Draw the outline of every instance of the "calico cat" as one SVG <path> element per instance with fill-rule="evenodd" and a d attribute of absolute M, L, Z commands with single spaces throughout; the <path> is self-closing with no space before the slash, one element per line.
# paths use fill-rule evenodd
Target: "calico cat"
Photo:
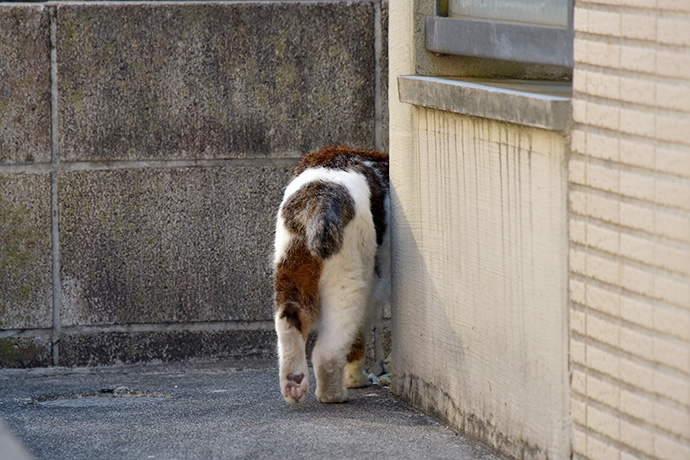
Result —
<path fill-rule="evenodd" d="M 274 259 L 275 323 L 278 341 L 280 388 L 284 398 L 290 405 L 303 401 L 308 391 L 308 371 L 305 346 L 310 329 L 317 330 L 318 337 L 312 353 L 312 361 L 316 378 L 316 397 L 322 404 L 347 401 L 348 389 L 367 384 L 367 376 L 364 370 L 365 342 L 374 315 L 387 300 L 390 290 L 389 188 L 388 155 L 380 152 L 332 146 L 317 153 L 307 154 L 296 167 L 278 210 Z"/>

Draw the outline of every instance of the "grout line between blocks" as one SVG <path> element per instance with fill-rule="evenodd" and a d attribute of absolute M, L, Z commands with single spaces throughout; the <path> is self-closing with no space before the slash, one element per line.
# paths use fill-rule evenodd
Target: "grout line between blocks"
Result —
<path fill-rule="evenodd" d="M 275 327 L 273 320 L 222 320 L 220 321 L 162 322 L 122 324 L 88 325 L 65 325 L 60 328 L 61 336 L 118 333 L 142 333 L 173 332 L 217 332 L 248 331 L 273 332 Z M 45 336 L 53 334 L 53 329 L 43 328 L 35 329 L 20 329 L 0 331 L 0 339 L 10 337 L 30 337 Z"/>
<path fill-rule="evenodd" d="M 381 1 L 374 2 L 374 53 L 375 57 L 374 88 L 374 103 L 375 149 L 381 151 L 383 148 L 383 121 L 382 98 L 381 92 L 382 88 L 381 80 L 382 76 L 382 64 L 381 62 L 383 54 L 382 45 L 382 22 Z"/>
<path fill-rule="evenodd" d="M 53 324 L 51 337 L 52 347 L 52 361 L 55 366 L 59 365 L 59 342 L 61 330 L 61 317 L 60 319 L 62 297 L 61 292 L 59 236 L 58 219 L 58 172 L 60 164 L 58 134 L 58 94 L 56 37 L 57 33 L 57 7 L 49 7 L 50 23 L 50 70 L 51 112 L 51 173 L 51 227 L 52 245 L 51 249 L 52 263 L 52 312 Z"/>
<path fill-rule="evenodd" d="M 52 163 L 41 163 L 18 165 L 0 165 L 0 174 L 7 173 L 11 174 L 32 173 L 47 173 L 57 171 L 63 172 L 82 171 L 109 171 L 133 169 L 174 169 L 197 168 L 232 167 L 264 167 L 291 168 L 297 165 L 299 158 L 285 157 L 275 158 L 239 158 L 217 159 L 144 160 L 84 161 L 72 161 L 66 162 L 57 158 Z M 53 148 L 57 149 L 57 139 Z"/>

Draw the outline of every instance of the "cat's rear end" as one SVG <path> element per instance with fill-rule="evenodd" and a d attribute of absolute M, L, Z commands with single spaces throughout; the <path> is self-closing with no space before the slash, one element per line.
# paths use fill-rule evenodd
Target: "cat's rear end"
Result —
<path fill-rule="evenodd" d="M 305 349 L 308 333 L 313 329 L 318 330 L 318 338 L 312 354 L 317 383 L 316 396 L 320 402 L 341 402 L 347 400 L 347 389 L 364 385 L 367 381 L 363 366 L 365 355 L 365 342 L 372 319 L 381 304 L 387 300 L 390 278 L 388 225 L 389 201 L 388 155 L 379 152 L 341 147 L 331 147 L 305 156 L 295 169 L 294 177 L 287 187 L 278 212 L 274 256 L 275 322 L 280 363 L 280 386 L 283 397 L 291 404 L 302 401 L 308 390 L 308 372 Z"/>

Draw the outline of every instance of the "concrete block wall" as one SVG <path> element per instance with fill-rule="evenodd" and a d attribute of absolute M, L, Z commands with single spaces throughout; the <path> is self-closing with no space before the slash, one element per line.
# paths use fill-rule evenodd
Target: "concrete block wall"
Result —
<path fill-rule="evenodd" d="M 690 141 L 688 135 L 690 128 L 690 4 L 683 1 L 577 0 L 573 19 L 576 27 L 572 142 L 569 169 L 570 310 L 571 402 L 573 425 L 572 442 L 575 459 L 690 459 Z"/>
<path fill-rule="evenodd" d="M 334 143 L 387 150 L 386 97 L 387 2 L 378 0 L 346 2 L 213 2 L 173 3 L 84 2 L 0 5 L 0 366 L 83 365 L 274 353 L 270 267 L 274 214 L 292 167 L 301 155 Z"/>

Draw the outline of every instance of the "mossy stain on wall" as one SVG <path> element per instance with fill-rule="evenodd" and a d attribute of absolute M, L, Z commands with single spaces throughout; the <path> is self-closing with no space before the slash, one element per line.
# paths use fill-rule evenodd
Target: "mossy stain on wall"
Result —
<path fill-rule="evenodd" d="M 19 368 L 41 366 L 47 365 L 50 358 L 50 354 L 47 341 L 43 344 L 41 339 L 18 337 L 20 338 L 10 338 L 0 339 L 0 368 Z"/>
<path fill-rule="evenodd" d="M 31 278 L 26 276 L 32 270 L 39 257 L 37 250 L 40 246 L 39 241 L 42 235 L 39 227 L 29 222 L 30 209 L 19 204 L 14 204 L 0 198 L 0 317 L 6 313 L 5 308 L 30 300 L 33 291 L 30 286 Z"/>

